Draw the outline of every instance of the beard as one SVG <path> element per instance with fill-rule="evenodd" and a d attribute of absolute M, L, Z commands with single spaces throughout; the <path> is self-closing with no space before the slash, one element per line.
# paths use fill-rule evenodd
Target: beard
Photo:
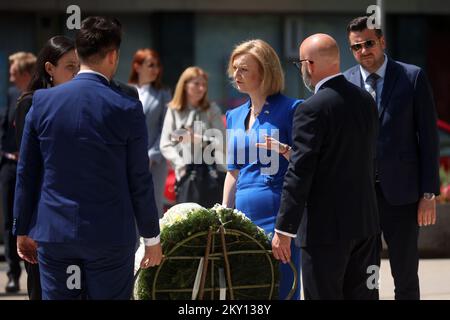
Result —
<path fill-rule="evenodd" d="M 305 67 L 304 73 L 303 71 L 302 76 L 303 82 L 305 86 L 310 92 L 314 93 L 315 89 L 315 87 L 312 83 L 311 80 L 311 76 L 307 69 Z"/>

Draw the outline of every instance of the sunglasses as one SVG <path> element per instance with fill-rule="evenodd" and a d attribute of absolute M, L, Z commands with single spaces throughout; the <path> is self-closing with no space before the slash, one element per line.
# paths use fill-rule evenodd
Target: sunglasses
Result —
<path fill-rule="evenodd" d="M 302 62 L 307 62 L 311 64 L 315 63 L 314 62 L 314 61 L 307 59 L 303 59 L 299 60 L 293 60 L 291 61 L 297 69 L 301 70 Z"/>
<path fill-rule="evenodd" d="M 357 52 L 361 50 L 363 46 L 366 50 L 367 49 L 373 48 L 376 43 L 376 40 L 368 40 L 363 42 L 362 42 L 351 45 L 350 47 L 352 51 Z"/>

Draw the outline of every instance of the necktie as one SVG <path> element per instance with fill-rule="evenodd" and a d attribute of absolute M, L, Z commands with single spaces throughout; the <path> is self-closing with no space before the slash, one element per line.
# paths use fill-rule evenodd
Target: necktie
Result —
<path fill-rule="evenodd" d="M 377 105 L 377 109 L 378 108 L 378 104 L 377 87 L 377 82 L 380 77 L 378 74 L 374 73 L 373 73 L 369 75 L 366 80 L 366 83 L 369 84 L 370 88 L 368 92 L 371 94 L 375 101 Z"/>

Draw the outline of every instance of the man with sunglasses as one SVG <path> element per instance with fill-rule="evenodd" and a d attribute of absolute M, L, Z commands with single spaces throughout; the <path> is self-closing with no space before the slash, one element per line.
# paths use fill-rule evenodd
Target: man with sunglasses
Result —
<path fill-rule="evenodd" d="M 438 138 L 436 122 L 437 118 L 430 86 L 423 70 L 416 66 L 394 61 L 383 52 L 386 46 L 382 30 L 368 28 L 367 17 L 360 17 L 351 21 L 347 27 L 347 32 L 351 50 L 359 65 L 353 67 L 344 73 L 349 81 L 367 90 L 375 100 L 378 110 L 380 127 L 377 146 L 377 161 L 376 186 L 381 228 L 388 247 L 390 263 L 395 286 L 395 299 L 420 299 L 418 272 L 418 240 L 419 226 L 433 225 L 436 221 L 436 208 L 435 197 L 439 192 Z"/>

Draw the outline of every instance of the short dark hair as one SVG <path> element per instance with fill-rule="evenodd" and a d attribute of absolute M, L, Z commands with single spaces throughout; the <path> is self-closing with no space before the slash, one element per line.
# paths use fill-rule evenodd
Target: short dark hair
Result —
<path fill-rule="evenodd" d="M 368 29 L 367 24 L 368 17 L 366 16 L 362 16 L 356 18 L 351 21 L 350 22 L 347 27 L 347 36 L 352 32 L 360 32 L 366 30 L 364 29 Z M 381 29 L 374 29 L 377 36 L 379 38 L 383 36 L 383 33 Z"/>
<path fill-rule="evenodd" d="M 94 16 L 84 19 L 81 24 L 81 27 L 76 36 L 75 44 L 80 60 L 87 62 L 96 63 L 105 57 L 107 53 L 113 50 L 118 50 L 120 47 L 122 35 L 122 28 L 121 24 L 117 19 L 98 16 Z"/>

